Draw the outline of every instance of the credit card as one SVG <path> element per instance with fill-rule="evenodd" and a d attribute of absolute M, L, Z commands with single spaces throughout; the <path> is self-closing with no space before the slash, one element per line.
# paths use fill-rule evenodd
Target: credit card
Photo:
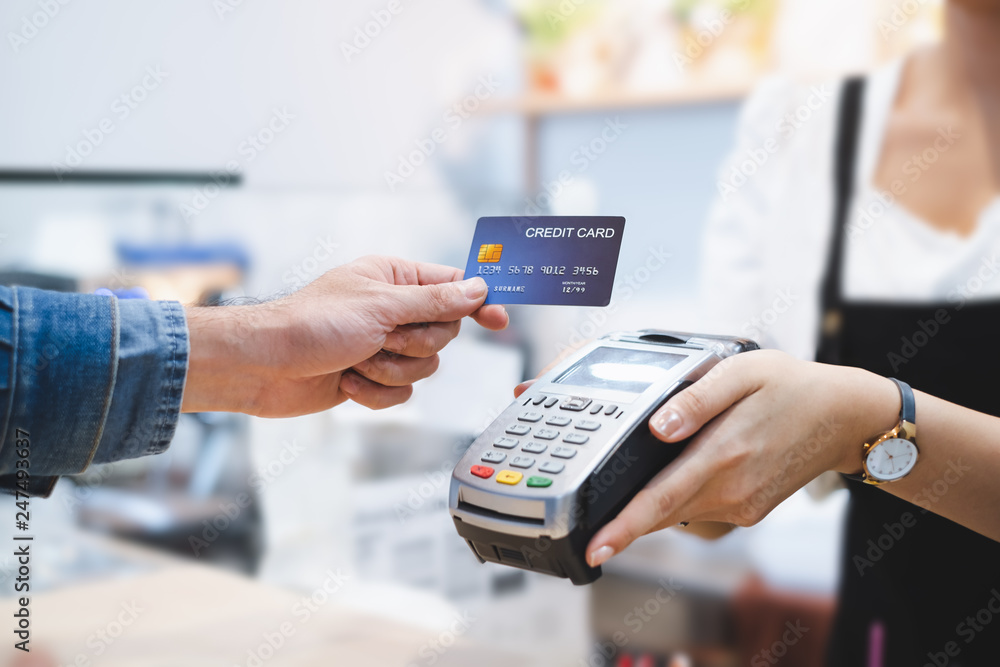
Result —
<path fill-rule="evenodd" d="M 486 304 L 518 304 L 586 306 L 608 306 L 611 298 L 625 223 L 624 217 L 552 217 L 484 217 L 478 221 L 465 273 L 466 278 L 481 276 L 490 288 Z"/>

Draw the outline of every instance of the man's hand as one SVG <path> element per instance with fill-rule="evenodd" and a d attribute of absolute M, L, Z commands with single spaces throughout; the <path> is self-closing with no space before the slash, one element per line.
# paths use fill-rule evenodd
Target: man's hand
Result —
<path fill-rule="evenodd" d="M 288 417 L 322 411 L 350 399 L 376 410 L 401 403 L 410 398 L 413 383 L 432 374 L 438 368 L 438 352 L 458 334 L 462 317 L 471 316 L 484 327 L 496 331 L 507 327 L 508 317 L 502 306 L 482 306 L 488 289 L 481 277 L 463 281 L 460 269 L 383 257 L 368 257 L 328 272 L 307 287 L 281 300 L 261 305 L 217 308 L 189 308 L 190 356 L 182 412 L 233 411 L 268 417 Z"/>

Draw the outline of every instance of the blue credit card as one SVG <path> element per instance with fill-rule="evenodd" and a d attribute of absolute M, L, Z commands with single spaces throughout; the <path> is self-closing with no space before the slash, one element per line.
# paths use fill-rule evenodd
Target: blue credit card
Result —
<path fill-rule="evenodd" d="M 610 302 L 625 223 L 623 217 L 483 217 L 478 222 L 465 274 L 466 278 L 477 276 L 484 278 L 490 288 L 486 304 L 516 304 L 594 306 L 607 306 Z"/>

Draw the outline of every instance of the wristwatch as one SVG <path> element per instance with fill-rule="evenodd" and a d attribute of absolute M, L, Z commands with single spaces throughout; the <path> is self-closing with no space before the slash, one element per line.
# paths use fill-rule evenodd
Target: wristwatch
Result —
<path fill-rule="evenodd" d="M 917 462 L 919 451 L 916 441 L 915 402 L 913 392 L 909 385 L 895 378 L 890 378 L 896 385 L 900 392 L 902 404 L 898 426 L 863 445 L 862 464 L 863 471 L 861 475 L 848 475 L 848 477 L 873 485 L 877 485 L 901 479 L 910 473 Z"/>

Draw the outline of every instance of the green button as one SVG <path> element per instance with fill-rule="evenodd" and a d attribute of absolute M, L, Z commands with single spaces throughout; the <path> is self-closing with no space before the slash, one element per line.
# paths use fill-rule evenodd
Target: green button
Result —
<path fill-rule="evenodd" d="M 537 488 L 545 488 L 551 486 L 554 480 L 546 477 L 534 476 L 527 479 L 527 486 Z"/>

